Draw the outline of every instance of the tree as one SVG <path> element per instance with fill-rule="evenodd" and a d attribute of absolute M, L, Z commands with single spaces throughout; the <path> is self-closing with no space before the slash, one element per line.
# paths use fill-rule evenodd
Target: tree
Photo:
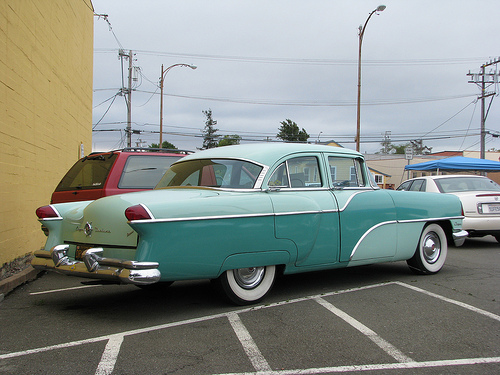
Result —
<path fill-rule="evenodd" d="M 212 110 L 210 109 L 207 111 L 201 111 L 206 116 L 205 127 L 203 131 L 203 135 L 204 139 L 202 149 L 208 149 L 218 147 L 218 141 L 219 135 L 215 133 L 220 129 L 216 129 L 215 126 L 218 122 L 212 119 Z"/>
<path fill-rule="evenodd" d="M 417 140 L 413 140 L 404 144 L 392 144 L 389 140 L 385 140 L 380 144 L 384 147 L 376 154 L 405 154 L 405 149 L 410 146 L 413 147 L 414 155 L 423 155 L 430 154 L 433 148 L 423 145 L 422 138 Z"/>
<path fill-rule="evenodd" d="M 156 148 L 173 149 L 177 149 L 177 147 L 171 143 L 167 141 L 163 141 L 161 147 L 159 147 L 159 144 L 153 143 L 148 147 L 152 148 Z"/>
<path fill-rule="evenodd" d="M 240 136 L 235 134 L 236 135 L 226 135 L 220 140 L 219 140 L 217 148 L 218 147 L 219 147 L 231 145 L 236 145 L 240 144 L 241 138 Z"/>
<path fill-rule="evenodd" d="M 281 122 L 281 125 L 279 129 L 279 134 L 278 132 L 277 137 L 287 142 L 307 142 L 308 138 L 310 137 L 303 127 L 300 131 L 297 124 L 289 119 L 285 119 L 287 120 Z"/>

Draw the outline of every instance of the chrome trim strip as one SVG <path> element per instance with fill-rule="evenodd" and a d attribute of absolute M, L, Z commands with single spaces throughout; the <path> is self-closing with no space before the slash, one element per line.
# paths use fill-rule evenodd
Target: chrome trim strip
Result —
<path fill-rule="evenodd" d="M 375 225 L 366 231 L 361 237 L 356 244 L 352 251 L 350 256 L 349 261 L 351 261 L 356 251 L 361 243 L 368 234 L 375 229 L 384 225 L 391 224 L 396 224 L 399 222 L 396 220 L 391 220 L 393 221 L 382 222 Z"/>
<path fill-rule="evenodd" d="M 351 201 L 355 196 L 359 194 L 369 192 L 367 191 L 372 191 L 374 190 L 370 188 L 370 189 L 365 190 L 361 191 L 359 191 L 351 195 L 346 202 L 343 207 L 338 210 L 341 211 L 341 212 L 345 210 Z"/>
<path fill-rule="evenodd" d="M 419 222 L 426 221 L 424 222 L 431 221 L 448 220 L 459 219 L 463 219 L 466 217 L 462 216 L 457 216 L 455 217 L 447 217 L 427 218 L 416 219 L 402 220 L 398 220 L 398 223 L 404 223 Z"/>
<path fill-rule="evenodd" d="M 140 203 L 139 205 L 145 209 L 145 210 L 151 218 L 152 219 L 154 220 L 155 218 L 151 211 L 149 209 L 145 204 Z"/>
<path fill-rule="evenodd" d="M 156 219 L 152 219 L 140 220 L 128 221 L 132 224 L 141 223 L 147 223 L 170 222 L 188 221 L 207 220 L 228 219 L 239 218 L 260 217 L 275 216 L 275 213 L 265 213 L 261 214 L 257 214 L 235 215 L 229 215 L 207 216 L 192 217 L 180 218 L 174 218 Z"/>

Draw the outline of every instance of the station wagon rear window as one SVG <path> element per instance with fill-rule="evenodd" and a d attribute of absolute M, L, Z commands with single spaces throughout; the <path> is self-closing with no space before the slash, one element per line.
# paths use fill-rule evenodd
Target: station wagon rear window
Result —
<path fill-rule="evenodd" d="M 102 189 L 106 181 L 108 175 L 117 157 L 117 154 L 101 154 L 99 155 L 91 155 L 78 161 L 66 174 L 55 189 L 55 191 L 63 191 L 83 189 Z"/>
<path fill-rule="evenodd" d="M 263 168 L 263 167 L 250 162 L 241 160 L 219 159 L 201 159 L 182 162 L 176 164 L 171 167 L 157 185 L 156 189 L 175 186 L 199 186 L 214 187 L 236 189 L 248 189 L 253 188 Z"/>

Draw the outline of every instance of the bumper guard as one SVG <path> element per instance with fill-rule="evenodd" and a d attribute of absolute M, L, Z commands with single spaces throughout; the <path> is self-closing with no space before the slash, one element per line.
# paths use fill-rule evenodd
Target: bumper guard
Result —
<path fill-rule="evenodd" d="M 461 230 L 461 231 L 453 233 L 453 238 L 455 246 L 458 247 L 463 245 L 468 235 L 468 232 L 464 230 Z"/>
<path fill-rule="evenodd" d="M 103 248 L 91 248 L 84 251 L 82 257 L 83 261 L 74 260 L 70 260 L 67 254 L 70 245 L 57 245 L 49 251 L 43 250 L 39 250 L 35 251 L 32 265 L 35 269 L 44 270 L 50 270 L 67 275 L 88 278 L 97 279 L 119 283 L 123 283 L 137 285 L 147 285 L 155 283 L 159 281 L 161 275 L 158 269 L 159 264 L 156 262 L 142 262 L 102 257 Z"/>

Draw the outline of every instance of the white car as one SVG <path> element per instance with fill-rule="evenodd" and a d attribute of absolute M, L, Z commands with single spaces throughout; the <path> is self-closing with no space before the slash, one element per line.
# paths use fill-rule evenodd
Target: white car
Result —
<path fill-rule="evenodd" d="M 439 176 L 427 176 L 411 179 L 403 182 L 396 190 L 417 191 L 443 193 L 448 193 L 458 196 L 461 200 L 464 212 L 463 229 L 469 233 L 469 237 L 481 237 L 487 235 L 493 235 L 499 243 L 500 241 L 500 185 L 493 181 L 483 176 L 468 175 L 443 175 Z"/>

